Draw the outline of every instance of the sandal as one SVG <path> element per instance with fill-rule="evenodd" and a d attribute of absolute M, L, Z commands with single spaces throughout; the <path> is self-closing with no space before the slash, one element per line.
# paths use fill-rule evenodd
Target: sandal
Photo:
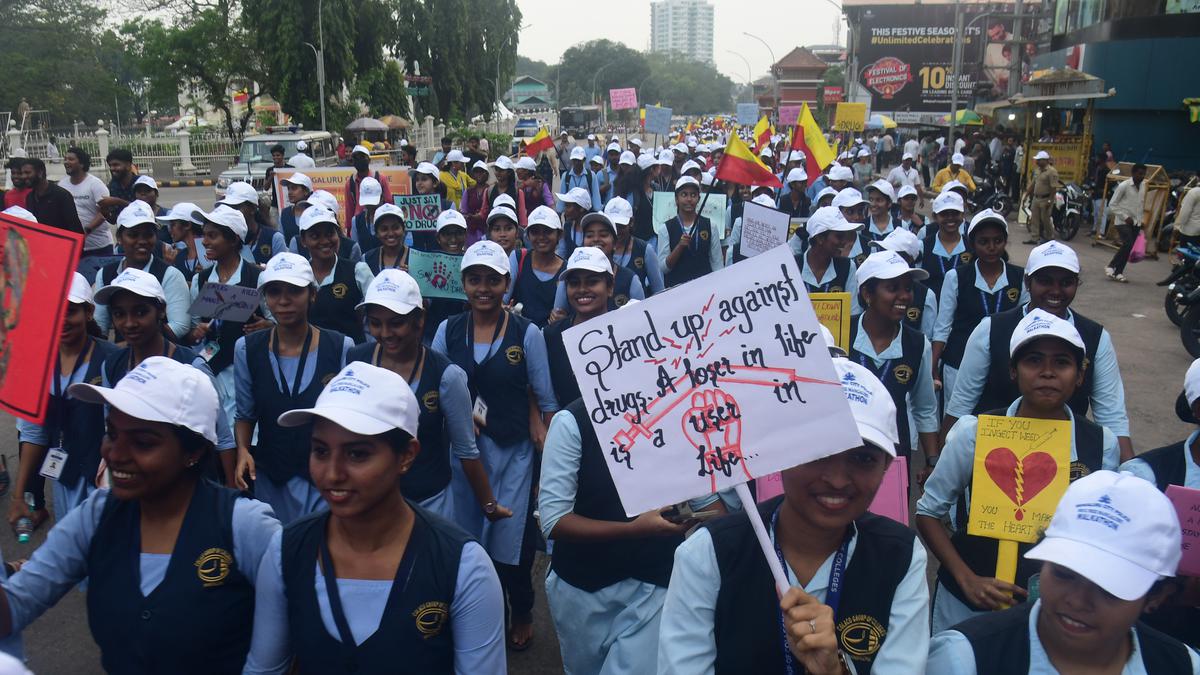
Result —
<path fill-rule="evenodd" d="M 532 622 L 525 624 L 513 624 L 508 631 L 508 646 L 512 651 L 521 652 L 528 650 L 532 644 L 534 636 Z M 514 638 L 514 631 L 518 628 L 523 628 L 528 627 L 529 633 L 528 637 L 522 642 L 517 642 Z"/>

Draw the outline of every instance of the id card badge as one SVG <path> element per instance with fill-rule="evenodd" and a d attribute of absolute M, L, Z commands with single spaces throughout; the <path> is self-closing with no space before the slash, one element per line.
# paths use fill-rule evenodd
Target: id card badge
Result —
<path fill-rule="evenodd" d="M 484 427 L 486 426 L 487 411 L 488 407 L 482 397 L 477 397 L 475 400 L 472 413 L 474 420 L 479 426 Z"/>
<path fill-rule="evenodd" d="M 210 340 L 203 345 L 199 352 L 199 356 L 207 363 L 220 351 L 220 346 L 218 342 Z"/>
<path fill-rule="evenodd" d="M 62 447 L 49 448 L 39 471 L 40 475 L 48 479 L 58 480 L 61 474 L 67 458 L 67 453 Z"/>

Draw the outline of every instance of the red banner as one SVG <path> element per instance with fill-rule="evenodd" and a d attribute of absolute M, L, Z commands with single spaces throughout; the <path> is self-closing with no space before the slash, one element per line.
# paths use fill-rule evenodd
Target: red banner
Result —
<path fill-rule="evenodd" d="M 67 302 L 67 296 L 85 236 L 49 226 L 0 215 L 0 407 L 14 415 L 38 424 L 44 422 Z"/>
<path fill-rule="evenodd" d="M 843 101 L 843 87 L 824 86 L 823 91 L 823 102 L 828 105 Z"/>

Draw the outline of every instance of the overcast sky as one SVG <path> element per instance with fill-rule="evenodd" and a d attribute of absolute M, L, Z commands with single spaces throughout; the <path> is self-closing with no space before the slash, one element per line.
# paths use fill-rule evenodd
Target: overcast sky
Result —
<path fill-rule="evenodd" d="M 736 82 L 745 82 L 747 77 L 746 63 L 727 49 L 740 53 L 749 62 L 754 80 L 766 74 L 771 61 L 767 47 L 742 33 L 748 31 L 767 41 L 778 60 L 796 46 L 831 44 L 834 36 L 834 20 L 841 12 L 826 0 L 709 0 L 714 7 L 713 57 L 717 68 Z M 638 51 L 649 49 L 650 21 L 650 0 L 606 0 L 583 2 L 575 0 L 517 0 L 527 27 L 521 31 L 519 54 L 552 64 L 557 63 L 562 53 L 574 44 L 602 38 L 620 42 Z M 845 46 L 845 23 L 839 19 L 839 43 Z"/>

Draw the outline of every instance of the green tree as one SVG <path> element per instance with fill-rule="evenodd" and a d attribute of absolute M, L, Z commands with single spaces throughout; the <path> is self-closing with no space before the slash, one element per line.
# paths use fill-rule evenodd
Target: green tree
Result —
<path fill-rule="evenodd" d="M 730 110 L 733 104 L 732 100 L 733 82 L 709 64 L 692 60 L 681 55 L 651 54 L 648 58 L 651 74 L 645 81 L 639 94 L 639 101 L 643 104 L 661 104 L 672 109 L 679 114 L 692 115 L 716 113 Z"/>
<path fill-rule="evenodd" d="M 127 26 L 118 31 L 106 30 L 99 38 L 96 53 L 100 64 L 108 70 L 121 103 L 121 109 L 132 115 L 136 124 L 140 127 L 153 109 L 162 114 L 177 112 L 179 108 L 177 82 L 150 77 L 153 65 L 147 62 L 143 44 L 136 37 L 136 27 Z"/>
<path fill-rule="evenodd" d="M 546 75 L 548 81 L 558 81 L 561 91 L 558 96 L 559 105 L 587 105 L 607 99 L 609 88 L 637 87 L 650 73 L 650 65 L 644 55 L 621 44 L 603 38 L 571 47 L 564 52 L 560 64 L 551 68 Z"/>

